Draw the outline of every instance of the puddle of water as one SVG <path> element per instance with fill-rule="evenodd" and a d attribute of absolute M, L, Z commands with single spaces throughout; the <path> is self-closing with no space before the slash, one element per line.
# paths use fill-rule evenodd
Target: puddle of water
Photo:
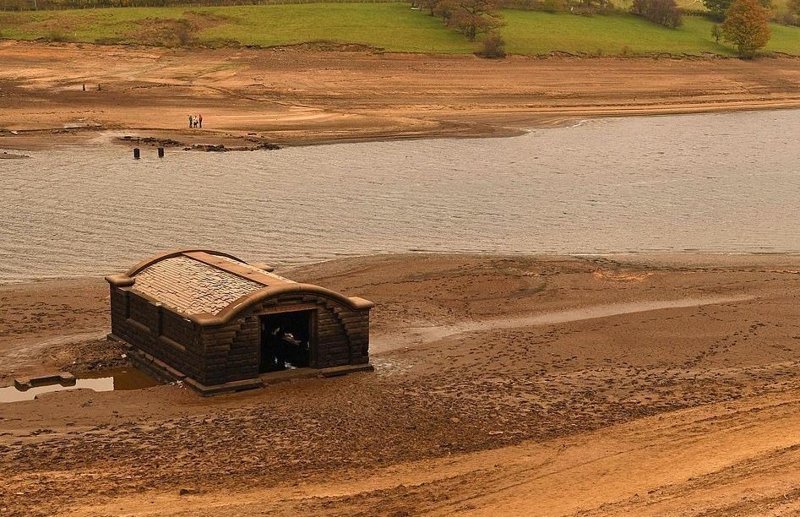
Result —
<path fill-rule="evenodd" d="M 124 367 L 104 370 L 82 374 L 78 376 L 78 383 L 82 380 L 103 380 L 110 379 L 113 381 L 112 390 L 132 390 L 153 387 L 162 383 L 138 369 L 133 367 Z"/>
<path fill-rule="evenodd" d="M 37 395 L 51 392 L 81 389 L 88 389 L 98 392 L 120 390 L 132 390 L 155 386 L 160 383 L 137 368 L 126 367 L 87 373 L 79 375 L 75 384 L 66 386 L 61 384 L 33 387 L 24 391 L 12 386 L 0 389 L 0 403 L 34 400 Z"/>

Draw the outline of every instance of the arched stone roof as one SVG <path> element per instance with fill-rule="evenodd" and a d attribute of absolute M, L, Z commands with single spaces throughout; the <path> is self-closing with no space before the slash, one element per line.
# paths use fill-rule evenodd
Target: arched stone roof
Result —
<path fill-rule="evenodd" d="M 298 283 L 249 264 L 229 254 L 210 250 L 189 249 L 172 251 L 156 255 L 137 264 L 124 274 L 105 277 L 109 284 L 120 287 L 126 287 L 154 303 L 158 303 L 200 324 L 212 325 L 225 323 L 252 306 L 277 296 L 296 293 L 312 295 L 325 298 L 349 308 L 362 310 L 372 308 L 372 302 L 359 298 L 350 298 L 330 290 L 315 285 Z"/>

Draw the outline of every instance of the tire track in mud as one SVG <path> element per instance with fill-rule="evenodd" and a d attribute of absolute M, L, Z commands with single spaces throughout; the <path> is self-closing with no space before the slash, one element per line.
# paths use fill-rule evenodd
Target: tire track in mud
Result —
<path fill-rule="evenodd" d="M 285 484 L 227 494 L 214 491 L 187 498 L 164 492 L 123 498 L 110 505 L 76 507 L 69 515 L 101 515 L 118 505 L 132 510 L 128 515 L 209 515 L 222 511 L 246 514 L 257 509 L 280 515 L 302 510 L 356 515 L 367 514 L 380 505 L 382 509 L 444 515 L 463 510 L 475 515 L 521 514 L 554 515 L 656 515 L 685 513 L 699 499 L 715 494 L 718 503 L 702 515 L 713 515 L 737 510 L 747 513 L 759 513 L 769 506 L 790 509 L 800 500 L 800 489 L 796 482 L 800 466 L 799 399 L 785 399 L 781 404 L 762 397 L 731 404 L 718 404 L 651 417 L 576 436 L 430 460 L 398 464 L 366 475 L 344 471 L 340 482 L 311 482 L 293 486 Z M 756 478 L 756 487 L 748 486 L 755 496 L 742 498 L 742 487 Z M 770 475 L 781 478 L 783 485 L 765 481 Z M 704 428 L 703 434 L 695 431 L 698 424 Z"/>

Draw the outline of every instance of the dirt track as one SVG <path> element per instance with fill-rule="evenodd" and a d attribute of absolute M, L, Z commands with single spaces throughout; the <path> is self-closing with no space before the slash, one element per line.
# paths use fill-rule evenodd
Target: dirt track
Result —
<path fill-rule="evenodd" d="M 330 262 L 293 271 L 290 276 L 375 300 L 372 348 L 376 373 L 282 384 L 255 391 L 203 400 L 175 385 L 130 392 L 53 394 L 37 401 L 0 406 L 0 470 L 6 473 L 0 493 L 4 513 L 96 515 L 287 515 L 308 512 L 354 515 L 470 512 L 501 514 L 762 514 L 769 510 L 788 513 L 800 507 L 798 460 L 800 332 L 796 296 L 800 280 L 800 258 L 788 256 L 738 257 L 683 257 L 553 258 L 442 256 L 386 256 Z M 119 349 L 81 336 L 105 329 L 105 286 L 97 279 L 58 282 L 56 297 L 48 297 L 48 282 L 0 289 L 0 363 L 6 384 L 14 375 L 63 367 L 77 371 L 118 360 Z"/>
<path fill-rule="evenodd" d="M 732 59 L 610 58 L 585 59 L 562 57 L 543 59 L 515 57 L 494 62 L 469 56 L 435 56 L 316 51 L 312 49 L 202 49 L 180 50 L 64 44 L 0 42 L 0 148 L 31 148 L 111 138 L 101 130 L 112 130 L 111 135 L 153 136 L 188 143 L 248 144 L 264 141 L 293 144 L 354 140 L 446 136 L 508 135 L 525 128 L 589 117 L 791 107 L 800 107 L 800 59 L 780 58 L 744 62 Z M 203 131 L 186 129 L 188 114 L 203 113 L 205 124 Z"/>

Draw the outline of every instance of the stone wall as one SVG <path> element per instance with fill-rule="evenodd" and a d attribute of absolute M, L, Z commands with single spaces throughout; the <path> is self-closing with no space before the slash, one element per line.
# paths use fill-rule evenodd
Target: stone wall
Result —
<path fill-rule="evenodd" d="M 164 308 L 158 303 L 140 296 L 126 287 L 111 286 L 111 308 L 112 334 L 138 349 L 162 361 L 185 375 L 202 381 L 206 368 L 200 335 L 200 327 L 190 320 L 183 317 Z"/>
<path fill-rule="evenodd" d="M 315 318 L 312 335 L 311 368 L 325 368 L 337 366 L 365 364 L 369 363 L 369 310 L 353 310 L 337 301 L 314 294 L 290 294 L 268 299 L 247 309 L 237 318 L 225 325 L 203 329 L 203 339 L 209 360 L 208 382 L 214 384 L 251 378 L 258 375 L 260 356 L 260 316 L 272 312 L 314 310 Z"/>
<path fill-rule="evenodd" d="M 319 294 L 299 293 L 286 294 L 254 304 L 227 323 L 220 325 L 204 326 L 171 311 L 125 287 L 111 286 L 112 334 L 206 386 L 255 378 L 259 376 L 260 348 L 260 317 L 265 314 L 297 310 L 314 310 L 311 368 L 320 368 L 369 364 L 369 309 L 355 310 L 337 300 Z"/>

